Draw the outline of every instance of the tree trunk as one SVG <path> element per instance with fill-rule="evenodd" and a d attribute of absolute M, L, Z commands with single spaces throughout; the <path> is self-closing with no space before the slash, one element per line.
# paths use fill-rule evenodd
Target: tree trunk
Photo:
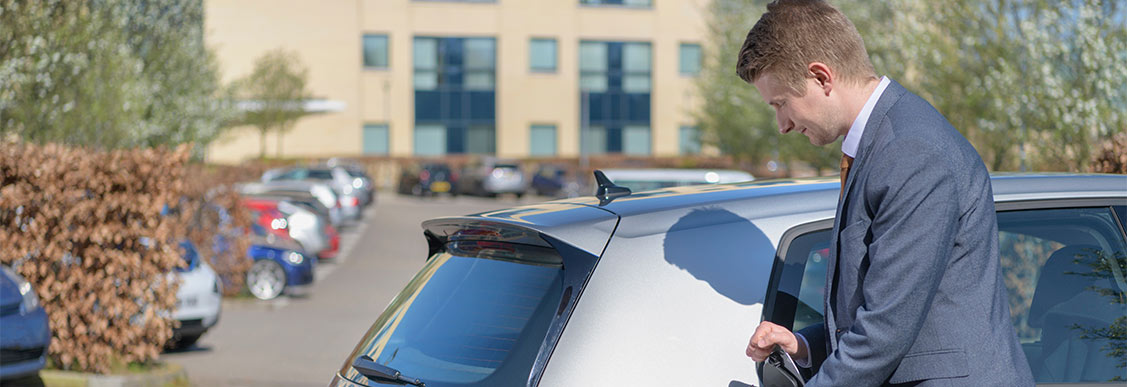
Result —
<path fill-rule="evenodd" d="M 265 159 L 266 153 L 266 138 L 267 130 L 263 128 L 260 128 L 260 159 Z"/>
<path fill-rule="evenodd" d="M 282 158 L 282 151 L 283 135 L 284 131 L 282 130 L 277 130 L 276 133 L 277 139 L 276 137 L 277 142 L 276 153 L 276 158 Z"/>

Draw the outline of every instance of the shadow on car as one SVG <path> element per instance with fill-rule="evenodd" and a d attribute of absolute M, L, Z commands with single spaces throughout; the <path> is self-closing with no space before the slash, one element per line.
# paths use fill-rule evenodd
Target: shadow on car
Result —
<path fill-rule="evenodd" d="M 666 232 L 663 244 L 665 261 L 686 271 L 696 279 L 706 282 L 718 293 L 742 305 L 750 305 L 763 302 L 764 290 L 749 286 L 747 278 L 753 278 L 759 273 L 770 272 L 773 260 L 755 259 L 748 253 L 772 248 L 771 242 L 761 230 L 749 221 L 729 211 L 717 208 L 693 210 L 681 218 Z"/>

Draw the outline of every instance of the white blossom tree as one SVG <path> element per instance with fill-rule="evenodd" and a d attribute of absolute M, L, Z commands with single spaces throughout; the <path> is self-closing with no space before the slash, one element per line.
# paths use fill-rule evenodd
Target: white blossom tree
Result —
<path fill-rule="evenodd" d="M 58 142 L 110 148 L 210 141 L 217 136 L 228 116 L 222 99 L 214 60 L 202 41 L 202 1 L 150 0 L 143 1 L 113 0 L 80 1 L 50 0 L 38 1 L 0 0 L 0 133 L 17 135 L 24 140 L 38 142 Z"/>

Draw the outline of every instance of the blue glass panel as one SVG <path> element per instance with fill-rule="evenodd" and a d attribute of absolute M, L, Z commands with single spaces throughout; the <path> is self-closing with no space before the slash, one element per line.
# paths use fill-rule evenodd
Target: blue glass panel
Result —
<path fill-rule="evenodd" d="M 622 126 L 606 126 L 606 152 L 613 153 L 617 153 L 622 152 Z"/>
<path fill-rule="evenodd" d="M 485 120 L 492 122 L 495 117 L 495 93 L 491 91 L 472 91 L 468 92 L 469 98 L 469 118 L 474 121 Z"/>
<path fill-rule="evenodd" d="M 440 92 L 436 91 L 431 91 L 415 90 L 415 117 L 416 121 L 432 121 L 441 119 L 441 107 Z"/>
<path fill-rule="evenodd" d="M 440 44 L 441 50 L 444 60 L 444 65 L 452 67 L 462 67 L 463 63 L 464 49 L 463 43 L 464 39 L 460 38 L 443 38 Z"/>
<path fill-rule="evenodd" d="M 648 124 L 650 121 L 650 112 L 651 107 L 650 100 L 650 94 L 626 94 L 629 108 L 628 109 L 629 114 L 626 119 L 635 123 L 644 123 Z"/>
<path fill-rule="evenodd" d="M 621 70 L 622 68 L 623 42 L 607 42 L 607 48 L 608 70 Z"/>
<path fill-rule="evenodd" d="M 464 74 L 461 67 L 445 66 L 442 76 L 442 81 L 443 85 L 446 89 L 455 88 L 460 88 L 464 81 Z"/>
<path fill-rule="evenodd" d="M 589 93 L 588 96 L 589 121 L 593 123 L 596 122 L 600 122 L 609 119 L 610 117 L 605 107 L 606 106 L 607 94 L 603 93 Z"/>
<path fill-rule="evenodd" d="M 447 153 L 465 153 L 465 136 L 466 128 L 462 126 L 451 126 L 447 128 Z"/>
<path fill-rule="evenodd" d="M 622 120 L 625 116 L 625 95 L 619 91 L 608 93 L 607 105 L 607 109 L 608 120 L 615 122 Z"/>
<path fill-rule="evenodd" d="M 444 118 L 452 120 L 461 120 L 467 118 L 468 104 L 466 98 L 466 92 L 459 90 L 449 91 L 445 93 L 447 105 L 447 114 Z"/>

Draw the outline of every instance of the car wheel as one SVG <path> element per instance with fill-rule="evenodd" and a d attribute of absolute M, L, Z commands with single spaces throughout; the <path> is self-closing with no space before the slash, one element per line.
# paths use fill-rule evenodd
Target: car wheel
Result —
<path fill-rule="evenodd" d="M 414 185 L 411 190 L 411 194 L 415 196 L 423 196 L 424 193 L 422 188 L 421 185 Z"/>
<path fill-rule="evenodd" d="M 273 261 L 264 259 L 255 262 L 247 273 L 246 278 L 247 285 L 251 294 L 257 298 L 264 300 L 269 300 L 275 298 L 283 292 L 286 280 L 283 268 L 277 263 Z"/>

